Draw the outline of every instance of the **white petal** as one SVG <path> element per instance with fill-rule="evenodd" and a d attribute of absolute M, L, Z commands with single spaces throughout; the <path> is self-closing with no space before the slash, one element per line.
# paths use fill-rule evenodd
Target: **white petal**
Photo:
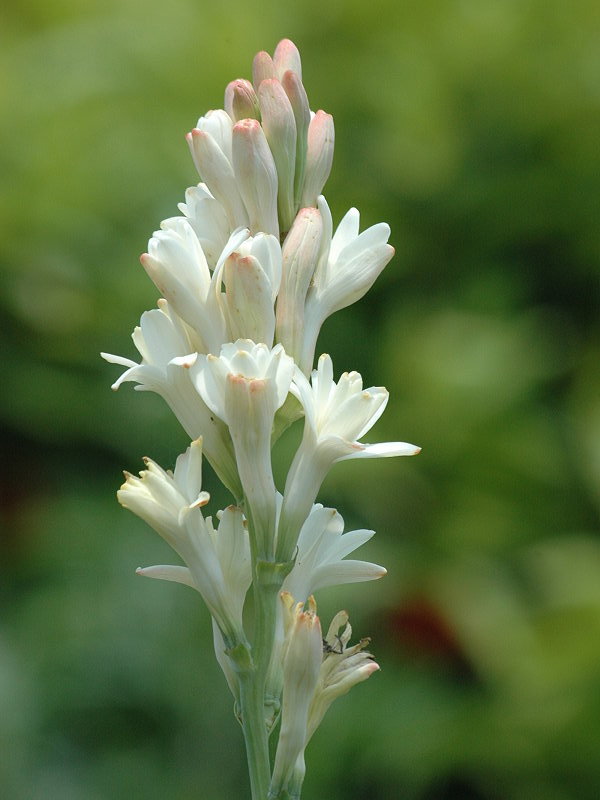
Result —
<path fill-rule="evenodd" d="M 421 452 L 421 448 L 411 444 L 403 442 L 387 442 L 389 443 L 367 444 L 363 444 L 357 443 L 358 448 L 349 454 L 341 457 L 337 460 L 348 460 L 354 458 L 373 458 L 416 455 Z"/>
<path fill-rule="evenodd" d="M 358 237 L 359 233 L 360 214 L 356 208 L 351 208 L 346 213 L 339 224 L 331 241 L 331 245 L 329 253 L 329 258 L 330 262 L 335 263 L 344 249 L 354 241 Z"/>
<path fill-rule="evenodd" d="M 187 567 L 170 565 L 157 565 L 144 568 L 140 567 L 136 569 L 136 574 L 146 577 L 163 580 L 177 582 L 191 587 L 198 591 L 198 588 L 194 580 L 190 571 Z"/>
<path fill-rule="evenodd" d="M 332 586 L 377 579 L 382 577 L 388 572 L 384 567 L 368 562 L 353 560 L 343 560 L 328 564 L 321 565 L 315 569 L 311 577 L 310 594 L 320 589 Z"/>

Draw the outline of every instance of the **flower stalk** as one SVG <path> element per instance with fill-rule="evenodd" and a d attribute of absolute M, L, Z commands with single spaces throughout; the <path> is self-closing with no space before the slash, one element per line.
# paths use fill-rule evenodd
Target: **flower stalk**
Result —
<path fill-rule="evenodd" d="M 380 669 L 366 649 L 368 638 L 350 646 L 351 630 L 346 612 L 337 614 L 324 637 L 313 593 L 330 586 L 377 579 L 386 574 L 385 567 L 347 557 L 375 534 L 369 530 L 345 531 L 341 514 L 316 502 L 321 484 L 336 462 L 349 459 L 415 455 L 420 448 L 404 442 L 369 444 L 361 441 L 384 411 L 389 395 L 383 387 L 365 388 L 358 372 L 343 373 L 336 381 L 332 358 L 323 354 L 312 369 L 320 330 L 325 318 L 363 297 L 393 255 L 385 222 L 359 233 L 359 212 L 351 208 L 335 231 L 323 190 L 333 164 L 334 126 L 331 114 L 311 110 L 303 83 L 300 55 L 295 45 L 285 38 L 273 53 L 259 52 L 253 61 L 252 78 L 231 80 L 225 91 L 224 108 L 207 112 L 186 137 L 201 183 L 187 189 L 180 216 L 165 220 L 151 238 L 141 263 L 162 296 L 156 309 L 144 313 L 132 336 L 141 361 L 105 353 L 103 358 L 126 369 L 112 387 L 133 381 L 136 389 L 161 395 L 192 441 L 170 472 L 148 458 L 139 477 L 128 473 L 117 495 L 120 503 L 146 521 L 173 548 L 181 563 L 137 568 L 138 575 L 184 584 L 199 592 L 212 618 L 214 652 L 234 699 L 235 712 L 244 732 L 252 800 L 299 800 L 305 772 L 305 749 L 333 700 Z M 280 493 L 273 474 L 271 450 L 280 433 L 303 416 L 303 435 Z M 202 487 L 202 459 L 206 457 L 231 496 L 230 506 L 207 517 L 210 495 Z M 279 735 L 271 764 L 269 739 L 279 722 Z"/>

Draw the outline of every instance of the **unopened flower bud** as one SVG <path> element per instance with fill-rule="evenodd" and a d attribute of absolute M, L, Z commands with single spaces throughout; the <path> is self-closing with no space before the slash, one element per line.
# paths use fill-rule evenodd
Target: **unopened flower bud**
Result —
<path fill-rule="evenodd" d="M 274 52 L 273 61 L 277 75 L 280 80 L 286 71 L 291 70 L 301 79 L 302 75 L 300 54 L 295 44 L 289 39 L 283 39 L 278 44 Z"/>
<path fill-rule="evenodd" d="M 301 206 L 316 206 L 318 197 L 321 193 L 330 173 L 333 159 L 334 145 L 334 125 L 332 116 L 319 109 L 311 120 L 308 131 L 307 153 L 304 184 L 301 200 Z"/>
<path fill-rule="evenodd" d="M 231 119 L 235 122 L 245 118 L 249 118 L 260 119 L 260 114 L 257 96 L 250 81 L 243 79 L 238 79 L 229 83 L 225 90 L 224 107 Z"/>
<path fill-rule="evenodd" d="M 283 345 L 287 353 L 291 355 L 298 361 L 303 342 L 304 310 L 306 296 L 315 267 L 320 246 L 322 231 L 321 213 L 315 208 L 304 208 L 298 214 L 282 248 L 282 281 L 277 303 L 277 338 Z"/>
<path fill-rule="evenodd" d="M 295 215 L 294 198 L 294 185 L 296 154 L 296 125 L 294 112 L 289 99 L 280 81 L 272 78 L 261 82 L 258 91 L 258 95 L 263 129 L 276 166 L 278 179 L 278 210 L 283 231 L 288 231 Z"/>
<path fill-rule="evenodd" d="M 275 324 L 272 296 L 271 283 L 257 258 L 251 255 L 242 256 L 237 250 L 227 258 L 224 268 L 224 276 L 226 288 L 226 305 L 229 328 L 233 340 L 246 336 L 258 342 L 264 342 L 271 347 L 273 341 Z"/>
<path fill-rule="evenodd" d="M 281 82 L 290 102 L 294 115 L 296 126 L 296 162 L 295 167 L 294 190 L 295 208 L 299 207 L 304 180 L 306 159 L 308 130 L 311 118 L 309 104 L 306 92 L 299 76 L 291 70 L 287 70 L 283 75 Z"/>
<path fill-rule="evenodd" d="M 253 83 L 256 90 L 257 90 L 263 80 L 277 77 L 275 66 L 271 57 L 266 51 L 259 51 L 254 58 L 252 67 Z"/>
<path fill-rule="evenodd" d="M 274 160 L 261 125 L 254 119 L 245 119 L 236 123 L 233 129 L 232 154 L 235 177 L 249 217 L 249 226 L 252 233 L 264 232 L 279 236 L 279 228 L 277 210 L 277 193 L 278 183 L 277 172 Z"/>
<path fill-rule="evenodd" d="M 223 109 L 209 110 L 205 115 L 199 118 L 196 127 L 199 130 L 211 135 L 228 160 L 231 161 L 231 147 L 233 123 L 228 114 Z"/>

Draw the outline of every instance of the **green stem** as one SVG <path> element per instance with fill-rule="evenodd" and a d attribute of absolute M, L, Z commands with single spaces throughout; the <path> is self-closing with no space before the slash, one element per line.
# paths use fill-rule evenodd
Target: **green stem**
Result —
<path fill-rule="evenodd" d="M 265 686 L 273 645 L 278 597 L 283 580 L 292 565 L 263 561 L 256 561 L 254 577 L 255 632 L 252 648 L 252 664 L 240 672 L 240 708 L 245 740 L 252 795 L 252 800 L 266 800 L 270 781 L 270 766 L 267 727 L 265 717 Z"/>
<path fill-rule="evenodd" d="M 266 800 L 270 779 L 270 770 L 268 740 L 264 717 L 263 689 L 256 670 L 256 668 L 240 675 L 240 708 L 246 749 L 252 800 Z"/>

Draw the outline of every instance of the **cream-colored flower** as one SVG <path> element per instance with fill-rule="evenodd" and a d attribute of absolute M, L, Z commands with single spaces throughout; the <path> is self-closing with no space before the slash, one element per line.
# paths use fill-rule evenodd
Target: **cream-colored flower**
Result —
<path fill-rule="evenodd" d="M 198 395 L 186 366 L 196 358 L 195 352 L 201 346 L 193 329 L 181 320 L 165 300 L 158 300 L 158 308 L 144 313 L 132 336 L 135 345 L 142 358 L 140 364 L 128 358 L 105 353 L 100 354 L 106 361 L 126 367 L 125 371 L 111 387 L 116 391 L 123 382 L 135 382 L 137 391 L 154 391 L 165 400 L 190 438 L 195 439 L 202 435 L 204 443 L 203 452 L 223 482 L 237 499 L 241 497 L 241 490 L 231 438 L 226 426 L 221 419 L 215 418 L 208 407 Z"/>
<path fill-rule="evenodd" d="M 215 529 L 210 517 L 204 518 L 200 510 L 209 500 L 209 494 L 201 489 L 202 440 L 198 439 L 178 458 L 173 472 L 166 471 L 150 459 L 145 459 L 146 469 L 141 472 L 139 477 L 129 474 L 117 494 L 120 503 L 146 521 L 181 557 L 186 566 L 161 565 L 137 569 L 138 575 L 178 582 L 195 588 L 202 596 L 229 646 L 243 638 L 242 614 L 245 596 L 251 582 L 251 564 L 248 534 L 240 508 L 232 506 L 217 514 L 219 522 Z"/>
<path fill-rule="evenodd" d="M 403 442 L 368 444 L 358 441 L 372 427 L 382 414 L 388 401 L 388 391 L 381 387 L 363 388 L 361 375 L 356 372 L 344 373 L 336 384 L 333 378 L 333 365 L 329 355 L 322 355 L 309 381 L 297 367 L 290 391 L 301 401 L 305 415 L 304 434 L 287 476 L 278 534 L 278 558 L 284 562 L 291 557 L 301 528 L 312 506 L 322 482 L 332 465 L 338 461 L 352 459 L 414 455 L 420 452 L 420 447 Z"/>
<path fill-rule="evenodd" d="M 297 362 L 307 375 L 311 370 L 318 336 L 323 322 L 333 313 L 350 305 L 363 297 L 394 254 L 394 248 L 388 244 L 390 229 L 386 223 L 379 223 L 359 233 L 360 214 L 354 207 L 348 211 L 333 234 L 331 213 L 325 198 L 320 196 L 317 203 L 323 222 L 323 234 L 320 255 L 311 286 L 307 294 L 304 315 L 304 338 L 302 352 Z"/>
<path fill-rule="evenodd" d="M 345 610 L 336 614 L 324 639 L 313 596 L 308 598 L 308 610 L 289 593 L 284 591 L 281 595 L 285 635 L 285 645 L 283 661 L 283 691 L 280 736 L 276 754 L 269 796 L 275 798 L 283 796 L 298 797 L 305 773 L 304 752 L 308 742 L 335 698 L 347 693 L 353 686 L 365 680 L 379 668 L 366 648 L 370 640 L 364 639 L 349 648 L 351 630 Z"/>

